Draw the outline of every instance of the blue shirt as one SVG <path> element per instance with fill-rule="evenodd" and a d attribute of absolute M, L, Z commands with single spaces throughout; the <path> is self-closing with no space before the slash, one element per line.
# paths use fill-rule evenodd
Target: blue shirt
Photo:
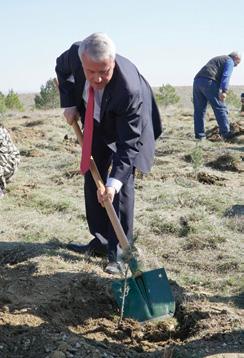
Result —
<path fill-rule="evenodd" d="M 223 92 L 228 90 L 230 78 L 233 71 L 234 66 L 234 62 L 232 58 L 228 58 L 224 65 L 224 68 L 221 80 L 220 86 L 220 90 L 224 91 Z"/>

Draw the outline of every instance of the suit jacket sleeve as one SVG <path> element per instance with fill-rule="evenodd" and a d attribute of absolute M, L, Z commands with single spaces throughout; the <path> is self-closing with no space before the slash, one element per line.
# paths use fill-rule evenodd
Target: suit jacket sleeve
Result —
<path fill-rule="evenodd" d="M 75 84 L 68 80 L 68 79 L 72 74 L 73 76 L 73 71 L 71 61 L 71 54 L 73 49 L 71 48 L 58 57 L 56 61 L 56 65 L 55 70 L 57 74 L 59 84 L 60 98 L 61 107 L 63 108 L 68 107 L 74 106 L 76 105 L 75 94 Z"/>
<path fill-rule="evenodd" d="M 128 177 L 131 173 L 133 169 L 134 165 L 135 159 L 139 151 L 140 145 L 141 147 L 140 139 L 142 131 L 142 123 L 141 116 L 142 102 L 140 98 L 139 94 L 132 94 L 126 97 L 126 99 L 118 104 L 118 109 L 116 121 L 116 151 L 113 156 L 113 161 L 112 168 L 110 173 L 110 177 L 117 179 L 124 183 L 126 182 Z"/>

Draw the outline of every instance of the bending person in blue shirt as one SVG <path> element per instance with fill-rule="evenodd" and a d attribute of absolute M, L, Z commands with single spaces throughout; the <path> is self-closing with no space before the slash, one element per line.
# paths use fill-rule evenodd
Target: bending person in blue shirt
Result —
<path fill-rule="evenodd" d="M 227 108 L 224 102 L 226 98 L 229 86 L 229 83 L 233 68 L 239 64 L 241 60 L 241 55 L 236 52 L 232 52 L 228 55 L 218 56 L 211 59 L 197 74 L 194 79 L 193 90 L 194 120 L 194 126 L 195 138 L 200 140 L 205 138 L 204 120 L 208 102 L 210 104 L 214 112 L 219 128 L 219 132 L 223 139 L 229 139 L 233 136 L 231 135 Z"/>

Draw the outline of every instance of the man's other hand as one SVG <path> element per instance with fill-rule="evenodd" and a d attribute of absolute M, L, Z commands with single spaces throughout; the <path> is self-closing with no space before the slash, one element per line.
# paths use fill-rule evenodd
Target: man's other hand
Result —
<path fill-rule="evenodd" d="M 115 188 L 111 187 L 105 187 L 105 190 L 98 189 L 97 191 L 97 195 L 98 201 L 102 206 L 104 206 L 104 202 L 108 200 L 112 203 L 114 199 L 116 192 Z"/>
<path fill-rule="evenodd" d="M 69 125 L 72 125 L 74 121 L 77 121 L 79 117 L 79 112 L 78 112 L 76 107 L 69 107 L 71 108 L 66 108 L 63 113 L 66 120 Z"/>
<path fill-rule="evenodd" d="M 227 96 L 227 95 L 225 92 L 221 92 L 219 95 L 219 97 L 220 101 L 224 102 Z"/>

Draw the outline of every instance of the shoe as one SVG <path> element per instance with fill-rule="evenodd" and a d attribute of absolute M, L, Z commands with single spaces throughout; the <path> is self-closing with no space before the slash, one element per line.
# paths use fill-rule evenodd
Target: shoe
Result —
<path fill-rule="evenodd" d="M 84 254 L 90 254 L 88 255 L 93 256 L 93 252 L 90 250 L 89 245 L 90 244 L 84 245 L 86 244 L 78 244 L 71 243 L 67 244 L 66 248 L 69 250 L 79 253 Z"/>
<path fill-rule="evenodd" d="M 235 139 L 235 134 L 233 132 L 229 132 L 229 133 L 223 136 L 222 136 L 224 141 L 226 142 L 231 141 L 234 137 Z"/>
<path fill-rule="evenodd" d="M 105 273 L 106 272 L 110 274 L 119 274 L 123 273 L 123 264 L 120 262 L 109 262 L 105 269 Z"/>
<path fill-rule="evenodd" d="M 103 257 L 107 256 L 107 245 L 103 245 L 100 241 L 99 239 L 95 238 L 92 240 L 87 244 L 81 244 L 69 243 L 66 247 L 67 249 L 78 253 L 85 254 L 96 257 Z"/>
<path fill-rule="evenodd" d="M 195 138 L 196 141 L 205 141 L 206 139 L 205 135 L 204 137 Z"/>

